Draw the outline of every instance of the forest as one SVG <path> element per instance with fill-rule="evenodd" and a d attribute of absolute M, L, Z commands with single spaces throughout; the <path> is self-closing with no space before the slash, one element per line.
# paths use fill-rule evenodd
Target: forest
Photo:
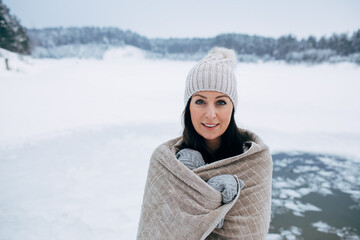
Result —
<path fill-rule="evenodd" d="M 360 64 L 360 29 L 352 34 L 334 34 L 329 37 L 322 37 L 318 39 L 313 36 L 299 40 L 292 35 L 282 36 L 278 38 L 264 37 L 260 36 L 234 33 L 223 34 L 210 38 L 148 38 L 137 33 L 128 30 L 126 31 L 113 27 L 105 27 L 101 28 L 97 27 L 73 27 L 69 28 L 61 28 L 29 29 L 28 32 L 31 42 L 32 49 L 39 48 L 43 49 L 42 54 L 37 57 L 52 57 L 57 58 L 56 54 L 51 55 L 52 51 L 44 51 L 63 46 L 72 46 L 72 47 L 88 45 L 89 46 L 101 46 L 105 51 L 108 47 L 130 45 L 146 51 L 150 57 L 161 58 L 166 58 L 186 60 L 195 60 L 199 59 L 214 46 L 220 46 L 234 49 L 238 54 L 239 61 L 246 61 L 244 62 L 263 60 L 263 61 L 282 60 L 290 63 L 305 62 L 311 63 L 348 61 Z M 76 55 L 76 50 L 71 52 Z"/>
<path fill-rule="evenodd" d="M 341 62 L 352 62 L 360 64 L 360 29 L 352 33 L 335 33 L 328 37 L 324 36 L 318 39 L 313 36 L 299 40 L 291 34 L 277 38 L 267 37 L 237 33 L 222 34 L 209 38 L 148 38 L 132 31 L 113 27 L 71 27 L 65 28 L 61 27 L 38 29 L 27 29 L 21 25 L 19 21 L 0 0 L 0 47 L 16 53 L 24 54 L 39 58 L 62 58 L 67 57 L 90 58 L 102 58 L 104 54 L 109 48 L 125 46 L 133 46 L 145 51 L 147 58 L 166 58 L 180 60 L 197 60 L 201 58 L 212 48 L 216 46 L 231 48 L 237 52 L 239 61 L 246 62 L 269 61 L 284 61 L 288 63 L 308 63 L 312 64 L 326 62 L 334 63 Z"/>

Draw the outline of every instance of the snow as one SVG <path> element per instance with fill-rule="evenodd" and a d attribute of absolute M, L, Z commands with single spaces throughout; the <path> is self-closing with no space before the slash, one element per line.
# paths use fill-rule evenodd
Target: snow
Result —
<path fill-rule="evenodd" d="M 282 240 L 282 238 L 280 234 L 268 234 L 267 238 L 265 239 L 270 240 Z"/>
<path fill-rule="evenodd" d="M 309 211 L 321 211 L 321 209 L 315 206 L 308 203 L 304 204 L 299 201 L 291 201 L 293 202 L 287 201 L 289 202 L 285 202 L 285 207 L 294 211 L 295 213 L 300 214 L 302 215 L 304 212 Z"/>
<path fill-rule="evenodd" d="M 113 124 L 118 125 L 129 123 L 157 122 L 161 121 L 179 123 L 183 107 L 183 95 L 184 83 L 187 73 L 194 63 L 177 61 L 145 59 L 142 51 L 133 47 L 113 49 L 105 53 L 104 60 L 88 59 L 66 59 L 56 60 L 27 58 L 27 64 L 14 58 L 9 59 L 10 66 L 19 66 L 20 73 L 15 71 L 0 71 L 0 107 L 1 127 L 0 144 L 5 145 L 31 142 L 76 129 L 84 129 Z M 238 64 L 237 73 L 239 84 L 239 107 L 236 113 L 236 118 L 240 126 L 254 130 L 269 144 L 274 152 L 283 150 L 294 151 L 305 151 L 333 153 L 359 156 L 360 128 L 358 124 L 360 120 L 359 98 L 358 91 L 360 87 L 360 67 L 346 63 L 334 65 L 327 64 L 312 66 L 277 63 L 243 64 Z"/>
<path fill-rule="evenodd" d="M 135 48 L 110 49 L 102 59 L 34 59 L 16 55 L 0 48 L 0 192 L 5 193 L 0 195 L 0 238 L 13 239 L 135 239 L 136 230 L 150 155 L 157 145 L 181 134 L 181 115 L 184 107 L 183 94 L 186 75 L 195 62 L 145 59 L 142 51 Z M 351 157 L 352 161 L 359 161 L 360 155 L 360 111 L 359 107 L 360 67 L 347 63 L 333 65 L 327 64 L 312 66 L 271 63 L 247 64 L 239 63 L 237 69 L 239 96 L 239 107 L 236 113 L 238 125 L 252 130 L 261 136 L 273 151 L 291 151 L 295 154 L 300 151 L 332 153 Z M 302 215 L 307 211 L 322 211 L 318 207 L 295 200 L 312 192 L 332 194 L 327 183 L 332 173 L 312 167 L 305 166 L 294 169 L 299 173 L 310 170 L 312 182 L 308 184 L 306 179 L 274 179 L 280 192 L 275 192 L 276 196 L 284 196 L 277 204 L 288 208 L 295 214 Z M 359 191 L 352 188 L 359 174 L 353 164 L 347 161 L 339 163 L 327 156 L 320 159 L 325 164 L 336 166 L 340 169 L 331 184 L 359 199 Z M 296 238 L 302 232 L 295 227 L 285 230 L 281 235 L 271 234 L 268 239 Z M 4 57 L 8 57 L 11 71 L 4 71 Z M 285 159 L 273 168 L 285 166 L 292 162 Z M 297 191 L 291 190 L 295 187 L 302 187 Z"/>
<path fill-rule="evenodd" d="M 319 221 L 312 224 L 312 226 L 318 230 L 318 231 L 326 233 L 331 233 L 335 234 L 342 239 L 360 240 L 360 237 L 355 234 L 357 233 L 353 233 L 352 230 L 352 229 L 345 228 L 345 227 L 340 229 L 338 228 L 333 227 L 326 223 L 321 221 Z"/>
<path fill-rule="evenodd" d="M 298 236 L 301 236 L 302 230 L 295 226 L 292 226 L 288 229 L 282 229 L 281 233 L 279 234 L 268 234 L 267 238 L 265 239 L 270 240 L 280 240 L 284 239 L 289 240 L 294 240 L 298 239 Z"/>
<path fill-rule="evenodd" d="M 299 192 L 292 189 L 281 189 L 280 198 L 284 199 L 284 198 L 288 199 L 301 198 L 302 195 Z"/>

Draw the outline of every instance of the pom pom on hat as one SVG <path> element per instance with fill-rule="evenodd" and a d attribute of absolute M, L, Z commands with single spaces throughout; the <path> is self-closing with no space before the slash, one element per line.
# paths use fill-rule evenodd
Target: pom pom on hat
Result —
<path fill-rule="evenodd" d="M 238 96 L 237 95 L 237 84 L 234 72 L 236 67 L 237 61 L 236 54 L 234 50 L 221 47 L 216 47 L 211 49 L 207 55 L 198 63 L 191 69 L 188 75 L 186 80 L 185 93 L 184 100 L 186 105 L 189 100 L 194 93 L 201 91 L 216 91 L 221 92 L 229 96 L 234 106 L 234 109 L 236 109 Z"/>
<path fill-rule="evenodd" d="M 228 60 L 230 64 L 231 64 L 233 68 L 236 68 L 237 60 L 236 54 L 234 50 L 221 47 L 215 47 L 211 49 L 207 56 L 216 55 L 221 59 Z"/>

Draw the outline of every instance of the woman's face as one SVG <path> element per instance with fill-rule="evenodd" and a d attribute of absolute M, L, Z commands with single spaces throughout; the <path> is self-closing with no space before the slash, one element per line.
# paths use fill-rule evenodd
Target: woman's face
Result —
<path fill-rule="evenodd" d="M 222 134 L 225 132 L 229 125 L 232 113 L 233 108 L 233 104 L 229 97 L 225 94 L 219 92 L 213 91 L 201 91 L 194 94 L 191 99 L 190 106 L 190 110 L 191 120 L 196 132 L 204 138 L 210 150 L 215 150 L 220 147 L 221 139 Z"/>

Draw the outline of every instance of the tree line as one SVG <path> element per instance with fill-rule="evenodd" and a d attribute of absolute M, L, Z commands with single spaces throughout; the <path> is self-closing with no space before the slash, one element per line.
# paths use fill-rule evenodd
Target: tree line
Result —
<path fill-rule="evenodd" d="M 220 46 L 234 49 L 238 55 L 239 61 L 259 61 L 283 60 L 290 63 L 303 62 L 311 63 L 348 61 L 360 64 L 360 29 L 350 34 L 343 33 L 339 34 L 334 34 L 329 37 L 322 37 L 318 39 L 312 36 L 298 40 L 295 36 L 289 35 L 276 38 L 234 33 L 223 34 L 210 38 L 148 38 L 131 31 L 126 31 L 113 27 L 82 27 L 31 29 L 26 29 L 22 27 L 17 18 L 9 13 L 9 9 L 0 1 L 0 48 L 4 48 L 14 52 L 25 54 L 32 54 L 36 57 L 65 57 L 73 54 L 74 58 L 81 48 L 82 53 L 87 50 L 88 57 L 101 57 L 109 47 L 130 45 L 145 50 L 148 56 L 156 58 L 187 59 L 197 60 L 202 57 L 214 46 Z M 91 46 L 94 48 L 85 48 Z"/>
<path fill-rule="evenodd" d="M 248 61 L 252 59 L 275 60 L 284 60 L 288 62 L 321 62 L 333 59 L 335 61 L 343 58 L 360 63 L 360 29 L 351 34 L 334 34 L 329 37 L 322 37 L 318 39 L 312 36 L 305 39 L 298 39 L 291 35 L 275 38 L 233 33 L 219 35 L 212 38 L 171 38 L 167 39 L 159 38 L 148 38 L 131 31 L 125 31 L 118 28 L 110 27 L 83 27 L 79 28 L 74 27 L 70 28 L 59 28 L 29 29 L 28 32 L 31 42 L 32 47 L 52 48 L 67 45 L 90 44 L 103 44 L 111 46 L 119 46 L 130 45 L 147 51 L 158 57 L 168 57 L 172 58 L 181 57 L 187 59 L 194 59 L 198 58 L 215 46 L 220 46 L 234 49 L 239 55 L 240 60 Z"/>

